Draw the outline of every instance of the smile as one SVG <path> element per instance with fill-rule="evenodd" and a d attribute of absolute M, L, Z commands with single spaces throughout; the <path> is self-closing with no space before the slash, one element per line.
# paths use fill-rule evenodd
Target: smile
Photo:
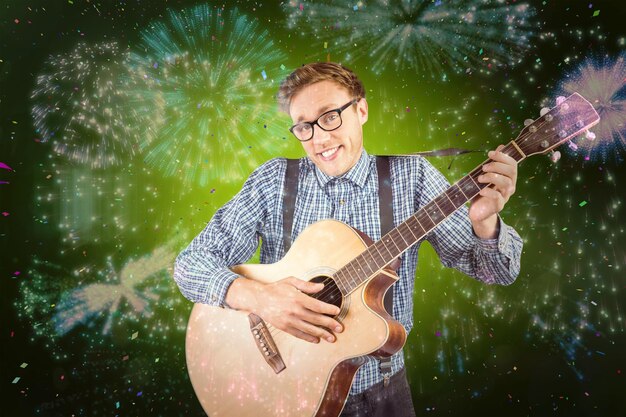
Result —
<path fill-rule="evenodd" d="M 322 159 L 327 160 L 331 159 L 337 152 L 339 150 L 340 146 L 337 146 L 337 147 L 330 149 L 327 150 L 321 153 Z"/>

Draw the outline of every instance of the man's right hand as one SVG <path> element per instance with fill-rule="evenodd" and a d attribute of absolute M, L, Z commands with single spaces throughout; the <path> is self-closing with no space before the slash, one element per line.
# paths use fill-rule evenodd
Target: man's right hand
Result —
<path fill-rule="evenodd" d="M 237 278 L 231 285 L 226 297 L 226 302 L 230 307 L 253 312 L 275 327 L 301 339 L 318 344 L 321 338 L 331 343 L 336 340 L 332 332 L 340 332 L 344 329 L 340 323 L 327 315 L 336 316 L 340 310 L 337 306 L 323 302 L 307 295 L 317 293 L 325 287 L 322 283 L 314 283 L 293 277 L 288 277 L 276 282 L 267 284 L 244 278 Z"/>

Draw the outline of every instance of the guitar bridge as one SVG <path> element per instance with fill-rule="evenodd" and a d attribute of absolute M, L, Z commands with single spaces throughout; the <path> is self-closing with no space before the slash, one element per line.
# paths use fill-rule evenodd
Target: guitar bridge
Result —
<path fill-rule="evenodd" d="M 284 370 L 286 366 L 266 325 L 260 317 L 252 313 L 248 315 L 252 335 L 260 352 L 266 361 L 274 371 L 277 374 Z"/>

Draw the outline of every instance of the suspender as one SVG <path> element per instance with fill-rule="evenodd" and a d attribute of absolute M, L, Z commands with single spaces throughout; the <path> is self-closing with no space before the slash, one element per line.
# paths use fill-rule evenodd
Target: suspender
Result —
<path fill-rule="evenodd" d="M 285 181 L 285 185 L 283 191 L 283 231 L 284 253 L 288 251 L 291 245 L 291 236 L 295 203 L 298 191 L 299 163 L 299 159 L 287 159 L 287 165 Z"/>
<path fill-rule="evenodd" d="M 393 213 L 393 199 L 390 175 L 389 156 L 377 156 L 376 160 L 378 176 L 379 205 L 381 236 L 382 237 L 394 228 Z M 298 191 L 299 159 L 287 159 L 287 165 L 285 181 L 285 186 L 283 190 L 283 238 L 285 253 L 288 251 L 291 245 L 291 236 L 296 197 Z M 379 360 L 379 367 L 384 379 L 384 385 L 387 386 L 391 375 L 391 357 L 386 357 Z M 384 303 L 385 308 L 390 315 L 393 315 L 393 294 L 394 286 L 392 285 L 385 294 Z"/>
<path fill-rule="evenodd" d="M 378 175 L 379 195 L 379 206 L 381 230 L 381 238 L 394 228 L 393 215 L 393 199 L 390 175 L 390 165 L 388 156 L 377 156 L 376 159 Z M 379 368 L 384 380 L 384 387 L 388 385 L 391 374 L 391 356 L 385 357 L 379 359 Z M 394 285 L 391 285 L 385 294 L 384 303 L 385 308 L 390 315 L 393 315 L 393 301 Z"/>
<path fill-rule="evenodd" d="M 291 237 L 296 198 L 298 190 L 299 159 L 287 159 L 287 167 L 285 177 L 285 185 L 283 191 L 283 233 L 284 253 L 288 251 L 291 245 Z M 393 204 L 389 160 L 389 156 L 377 156 L 376 160 L 378 175 L 379 203 L 379 207 L 381 231 L 381 237 L 394 228 L 393 215 Z M 388 308 L 387 297 L 385 297 L 385 307 L 391 315 L 392 309 Z"/>

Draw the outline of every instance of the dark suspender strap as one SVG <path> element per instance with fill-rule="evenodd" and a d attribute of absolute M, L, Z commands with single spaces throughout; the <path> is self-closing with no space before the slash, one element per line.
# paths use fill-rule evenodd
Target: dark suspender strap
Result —
<path fill-rule="evenodd" d="M 299 159 L 287 159 L 287 166 L 285 176 L 285 185 L 283 189 L 283 231 L 284 253 L 287 253 L 291 245 L 291 237 L 295 204 L 298 191 L 299 163 Z"/>
<path fill-rule="evenodd" d="M 379 207 L 381 231 L 381 238 L 394 228 L 393 215 L 393 202 L 390 172 L 389 158 L 386 156 L 376 156 L 377 169 L 378 175 L 379 203 Z M 389 314 L 392 314 L 393 292 L 393 286 L 387 291 L 384 302 L 385 308 Z"/>
<path fill-rule="evenodd" d="M 376 156 L 378 179 L 380 224 L 381 226 L 381 238 L 394 228 L 393 215 L 393 199 L 390 172 L 390 165 L 388 156 Z M 379 360 L 379 367 L 384 379 L 384 387 L 388 385 L 391 374 L 391 357 L 387 357 Z M 391 316 L 393 313 L 393 294 L 394 286 L 392 285 L 385 294 L 384 303 L 385 308 Z"/>

